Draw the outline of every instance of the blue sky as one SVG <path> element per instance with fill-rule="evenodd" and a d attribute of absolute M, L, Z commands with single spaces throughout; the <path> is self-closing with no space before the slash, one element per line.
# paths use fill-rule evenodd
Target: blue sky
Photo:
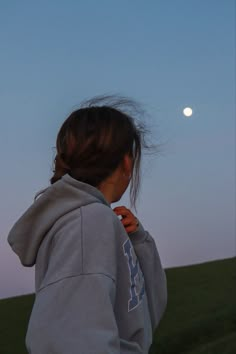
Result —
<path fill-rule="evenodd" d="M 138 216 L 145 227 L 154 236 L 164 267 L 170 267 L 235 256 L 236 252 L 235 229 L 235 1 L 206 0 L 150 1 L 62 1 L 0 1 L 0 123 L 1 198 L 0 249 L 0 298 L 34 291 L 33 269 L 24 269 L 7 244 L 6 237 L 12 225 L 31 203 L 35 193 L 49 184 L 56 136 L 60 126 L 69 113 L 78 106 L 81 100 L 105 93 L 116 93 L 134 98 L 147 110 L 147 122 L 151 128 L 153 140 L 165 143 L 163 153 L 145 160 L 143 166 L 143 183 L 138 205 Z M 186 105 L 192 107 L 194 112 L 191 118 L 185 118 L 181 112 Z M 128 199 L 126 194 L 120 203 L 128 206 Z"/>

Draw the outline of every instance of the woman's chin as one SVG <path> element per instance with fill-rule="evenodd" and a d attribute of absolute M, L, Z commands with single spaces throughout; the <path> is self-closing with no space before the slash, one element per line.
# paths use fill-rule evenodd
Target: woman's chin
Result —
<path fill-rule="evenodd" d="M 114 203 L 118 202 L 121 198 L 121 197 L 117 198 L 116 198 L 112 200 L 112 203 Z"/>

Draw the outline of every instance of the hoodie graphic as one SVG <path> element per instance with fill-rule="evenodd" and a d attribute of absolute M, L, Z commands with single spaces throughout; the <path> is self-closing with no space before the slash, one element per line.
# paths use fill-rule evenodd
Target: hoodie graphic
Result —
<path fill-rule="evenodd" d="M 19 257 L 22 264 L 29 267 L 35 265 L 35 280 L 36 296 L 28 327 L 26 338 L 26 345 L 29 354 L 147 354 L 152 341 L 153 333 L 164 313 L 167 301 L 167 289 L 166 278 L 154 240 L 140 223 L 137 231 L 128 235 L 119 219 L 101 193 L 97 188 L 74 179 L 68 174 L 49 187 L 43 193 L 26 211 L 15 224 L 9 233 L 8 240 L 13 250 Z"/>

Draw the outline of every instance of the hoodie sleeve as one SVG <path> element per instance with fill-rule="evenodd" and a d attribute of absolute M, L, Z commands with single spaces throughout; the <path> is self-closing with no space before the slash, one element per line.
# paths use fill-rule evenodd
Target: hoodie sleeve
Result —
<path fill-rule="evenodd" d="M 137 231 L 129 234 L 130 239 L 132 243 L 140 264 L 140 266 L 144 275 L 146 291 L 147 293 L 149 309 L 152 324 L 153 332 L 163 316 L 167 303 L 167 281 L 165 272 L 162 266 L 159 254 L 154 240 L 150 234 L 146 231 L 144 229 L 142 225 L 139 220 L 139 226 Z"/>
<path fill-rule="evenodd" d="M 26 339 L 26 344 L 27 348 L 30 353 L 42 353 L 75 354 L 79 353 L 88 354 L 94 353 L 99 354 L 111 353 L 120 354 L 120 347 L 118 331 L 113 310 L 113 306 L 115 293 L 115 284 L 112 279 L 102 274 L 91 274 L 65 278 L 65 279 L 50 285 L 43 289 L 38 293 L 31 317 Z"/>

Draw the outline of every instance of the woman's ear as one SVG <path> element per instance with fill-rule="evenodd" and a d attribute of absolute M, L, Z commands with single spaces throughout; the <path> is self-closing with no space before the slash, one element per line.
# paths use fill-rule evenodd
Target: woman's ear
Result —
<path fill-rule="evenodd" d="M 129 154 L 125 154 L 123 160 L 123 166 L 124 172 L 127 176 L 131 176 L 133 167 L 133 161 Z"/>

